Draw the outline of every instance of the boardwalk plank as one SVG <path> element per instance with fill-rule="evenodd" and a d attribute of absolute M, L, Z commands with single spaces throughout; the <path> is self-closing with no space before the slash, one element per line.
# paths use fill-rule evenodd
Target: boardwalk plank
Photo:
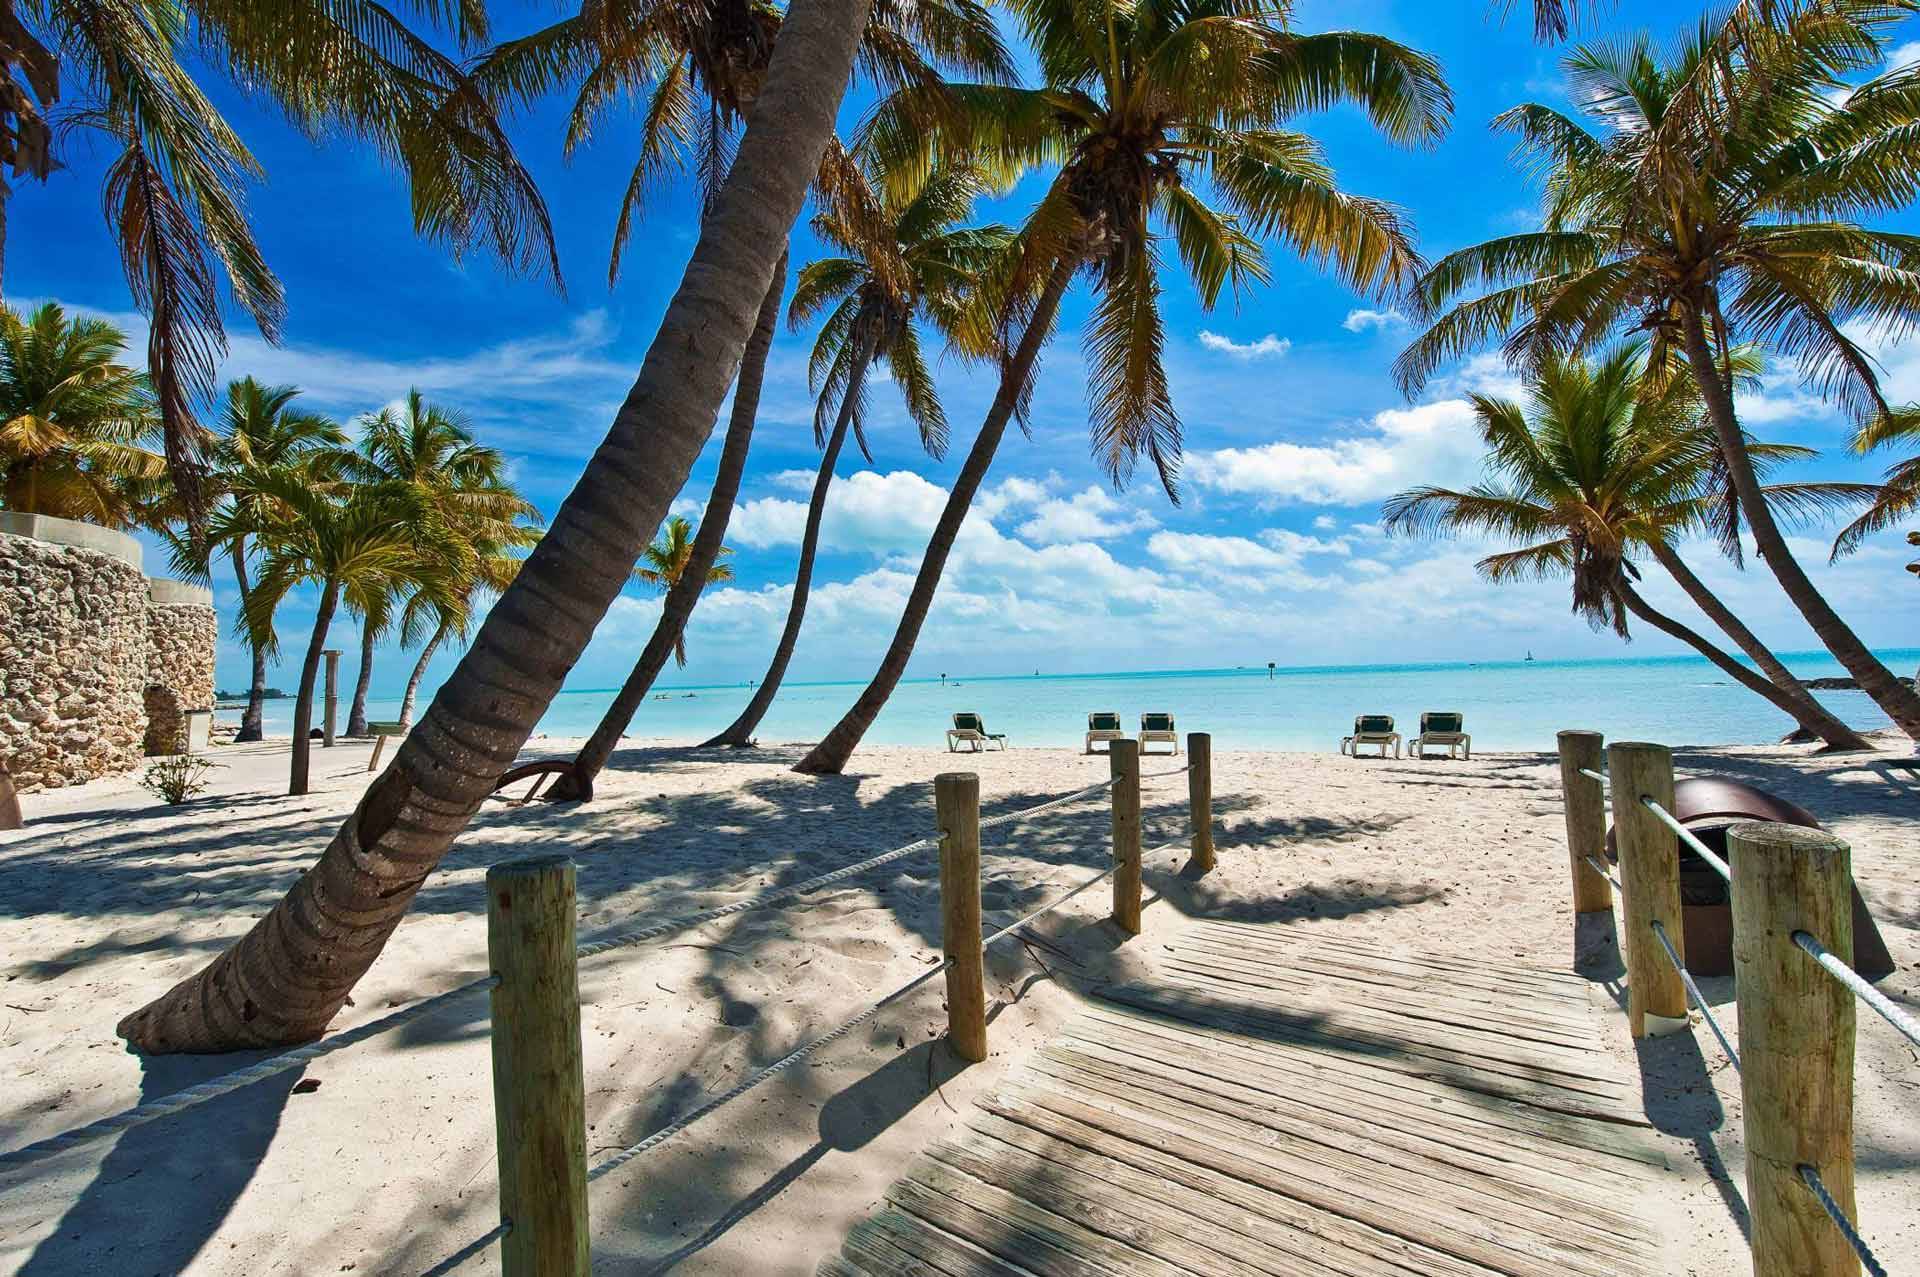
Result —
<path fill-rule="evenodd" d="M 854 1228 L 822 1277 L 1305 1277 L 1653 1277 L 1662 1252 L 1636 1205 L 1661 1189 L 1667 1160 L 1645 1117 L 1637 1083 L 1604 1052 L 1585 980 L 1567 973 L 1391 951 L 1310 928 L 1201 921 L 1153 948 L 1153 974 L 1106 989 L 1014 1078 L 981 1099 L 963 1131 L 915 1159 L 875 1214 Z"/>

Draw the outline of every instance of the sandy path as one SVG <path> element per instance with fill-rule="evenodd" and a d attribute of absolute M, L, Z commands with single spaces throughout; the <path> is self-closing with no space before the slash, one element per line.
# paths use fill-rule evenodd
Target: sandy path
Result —
<path fill-rule="evenodd" d="M 953 1129 L 972 1096 L 999 1079 L 1076 1007 L 1086 985 L 1151 960 L 1154 933 L 1193 915 L 1337 928 L 1392 946 L 1570 966 L 1574 945 L 1554 764 L 1539 754 L 1424 763 L 1220 750 L 1215 759 L 1221 869 L 1199 884 L 1177 874 L 1182 854 L 1150 858 L 1145 937 L 1124 946 L 1103 922 L 1105 890 L 1087 893 L 1042 927 L 1068 954 L 1041 953 L 1057 980 L 1015 945 L 996 952 L 990 970 L 992 1059 L 960 1073 L 935 1041 L 943 1020 L 938 984 L 593 1189 L 596 1272 L 646 1272 L 675 1257 L 682 1273 L 806 1273 L 883 1191 L 903 1158 Z M 492 1254 L 459 1255 L 495 1218 L 484 997 L 214 1104 L 63 1159 L 34 1183 L 0 1182 L 0 1272 L 264 1273 L 494 1271 Z M 317 793 L 296 801 L 277 796 L 286 761 L 279 747 L 227 748 L 215 795 L 170 812 L 123 780 L 28 798 L 29 829 L 0 836 L 0 1138 L 11 1147 L 226 1070 L 234 1060 L 164 1059 L 143 1066 L 111 1036 L 115 1018 L 197 967 L 279 897 L 361 792 L 365 746 L 316 754 Z M 928 833 L 936 772 L 978 771 L 986 814 L 1016 809 L 1105 777 L 1107 763 L 1064 751 L 1020 750 L 965 760 L 918 748 L 862 751 L 855 776 L 810 780 L 784 770 L 796 749 L 713 758 L 651 747 L 621 754 L 589 808 L 490 806 L 428 885 L 338 1027 L 485 972 L 483 876 L 487 865 L 528 852 L 566 850 L 579 864 L 583 938 L 622 919 L 685 912 L 810 876 Z M 591 1149 L 600 1154 L 633 1141 L 922 971 L 938 954 L 937 866 L 931 854 L 902 861 L 790 910 L 739 916 L 661 944 L 590 960 L 581 967 Z M 1718 1174 L 1741 1184 L 1737 1086 L 1704 1030 L 1635 1053 L 1602 982 L 1594 997 L 1621 1060 L 1645 1072 L 1650 1114 L 1674 1139 L 1676 1176 L 1664 1223 L 1697 1236 L 1673 1250 L 1675 1272 L 1740 1272 L 1738 1218 Z M 1862 886 L 1903 969 L 1882 987 L 1912 1001 L 1920 977 L 1920 790 L 1855 763 L 1758 748 L 1687 756 L 1794 797 L 1854 841 Z M 1860 1057 L 1861 1212 L 1869 1235 L 1895 1269 L 1920 1261 L 1920 1064 L 1863 1018 Z M 991 928 L 1054 896 L 1104 864 L 1106 807 L 1095 799 L 987 833 L 985 894 Z M 1184 782 L 1148 786 L 1148 845 L 1186 836 Z"/>

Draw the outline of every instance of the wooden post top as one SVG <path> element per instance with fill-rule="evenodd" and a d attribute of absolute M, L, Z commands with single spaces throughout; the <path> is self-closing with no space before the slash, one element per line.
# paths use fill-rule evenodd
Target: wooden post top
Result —
<path fill-rule="evenodd" d="M 1728 830 L 1729 843 L 1736 837 L 1745 843 L 1770 851 L 1794 855 L 1822 857 L 1850 851 L 1847 841 L 1825 830 L 1790 824 L 1754 821 L 1733 825 Z"/>

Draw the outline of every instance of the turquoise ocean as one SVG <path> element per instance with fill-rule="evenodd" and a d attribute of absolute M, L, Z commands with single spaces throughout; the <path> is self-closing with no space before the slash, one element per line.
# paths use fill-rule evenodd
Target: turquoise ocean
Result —
<path fill-rule="evenodd" d="M 1172 711 L 1182 731 L 1210 731 L 1218 749 L 1332 750 L 1358 713 L 1392 713 L 1407 736 L 1416 732 L 1422 710 L 1460 710 L 1479 750 L 1550 750 L 1560 728 L 1593 728 L 1611 739 L 1640 738 L 1677 745 L 1744 744 L 1775 740 L 1792 725 L 1772 706 L 1732 681 L 1701 657 L 1670 657 L 1302 667 L 1145 671 L 1076 674 L 964 675 L 904 680 L 866 739 L 873 744 L 938 746 L 954 711 L 974 711 L 1017 746 L 1079 746 L 1089 711 L 1116 710 L 1131 731 L 1143 711 Z M 698 740 L 725 728 L 749 698 L 746 684 L 660 687 L 636 714 L 628 734 L 641 739 Z M 763 743 L 810 741 L 824 734 L 857 695 L 861 682 L 788 682 L 757 732 Z M 563 692 L 536 728 L 546 736 L 584 736 L 594 728 L 613 695 L 612 688 Z M 1842 719 L 1861 728 L 1886 727 L 1888 721 L 1864 693 L 1837 691 L 1818 694 Z M 1790 669 L 1805 679 L 1845 674 L 1825 652 L 1782 653 Z M 291 728 L 292 701 L 268 702 L 267 731 L 283 737 Z M 1880 652 L 1895 673 L 1909 673 L 1920 659 L 1920 648 Z M 398 700 L 374 700 L 368 710 L 373 718 L 396 718 Z M 237 721 L 237 711 L 223 710 L 222 720 Z"/>

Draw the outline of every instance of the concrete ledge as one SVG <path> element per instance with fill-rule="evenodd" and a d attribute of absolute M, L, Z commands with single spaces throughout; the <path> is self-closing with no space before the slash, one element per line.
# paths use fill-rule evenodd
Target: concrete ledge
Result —
<path fill-rule="evenodd" d="M 213 607 L 213 594 L 210 588 L 161 577 L 148 577 L 149 601 L 156 606 L 189 606 Z"/>
<path fill-rule="evenodd" d="M 143 547 L 134 537 L 102 526 L 41 515 L 0 511 L 0 533 L 16 535 L 45 542 L 89 550 L 116 558 L 138 568 L 143 565 Z"/>

